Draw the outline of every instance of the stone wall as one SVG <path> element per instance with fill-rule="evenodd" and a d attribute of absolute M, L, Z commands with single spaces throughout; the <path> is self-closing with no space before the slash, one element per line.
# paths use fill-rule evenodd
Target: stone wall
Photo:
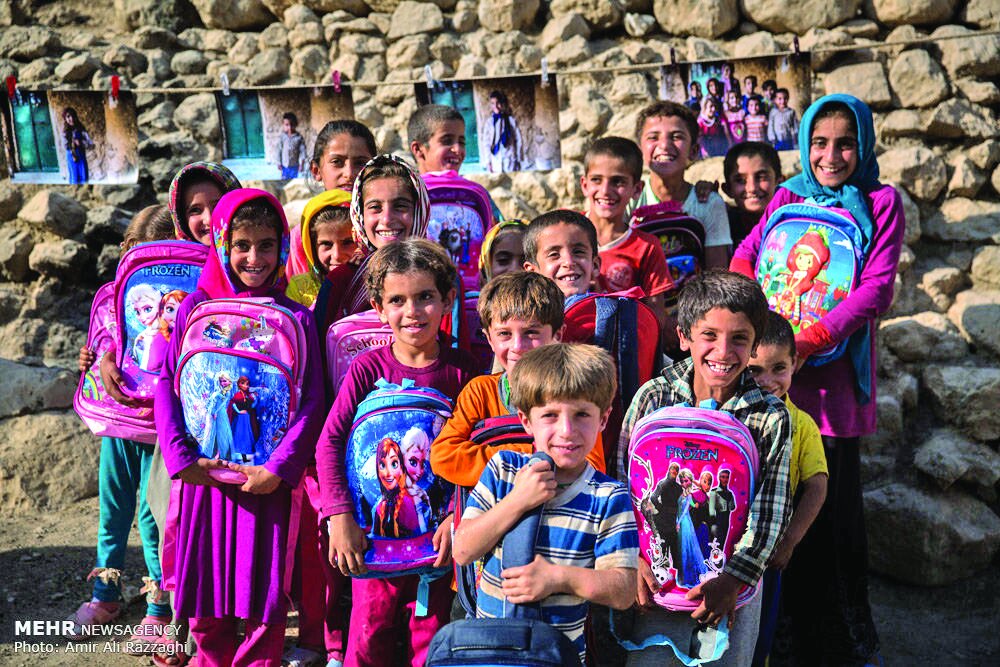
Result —
<path fill-rule="evenodd" d="M 80 4 L 0 1 L 0 74 L 16 73 L 22 86 L 107 88 L 108 75 L 119 73 L 124 88 L 212 86 L 224 71 L 232 84 L 309 84 L 326 80 L 335 67 L 352 83 L 397 85 L 352 88 L 357 118 L 372 127 L 384 150 L 403 151 L 406 120 L 415 107 L 408 81 L 422 78 L 425 64 L 440 78 L 535 72 L 544 56 L 551 70 L 669 62 L 671 48 L 680 59 L 760 56 L 791 48 L 794 36 L 813 54 L 813 96 L 840 90 L 861 96 L 875 109 L 881 177 L 898 185 L 906 206 L 907 227 L 894 304 L 880 325 L 879 432 L 863 441 L 863 455 L 873 567 L 916 584 L 943 584 L 992 565 L 1000 545 L 997 486 L 1000 475 L 1000 347 L 996 334 L 1000 320 L 1000 87 L 1000 36 L 970 37 L 971 31 L 1000 29 L 996 0 L 874 0 L 777 2 L 773 0 L 456 0 L 307 0 L 304 5 L 285 0 L 115 0 L 113 12 L 87 14 Z M 77 421 L 65 418 L 73 376 L 55 369 L 71 367 L 85 335 L 90 294 L 113 273 L 122 228 L 134 210 L 165 195 L 171 176 L 184 162 L 217 157 L 218 120 L 208 94 L 171 96 L 140 95 L 140 183 L 135 187 L 17 188 L 0 185 L 0 356 L 29 387 L 53 389 L 0 401 L 0 430 L 15 435 L 0 451 L 0 505 L 57 506 L 74 494 L 23 484 L 28 460 L 61 422 L 60 437 L 76 423 L 79 448 L 94 445 Z M 530 216 L 555 206 L 579 206 L 580 159 L 587 143 L 603 133 L 633 135 L 635 112 L 656 95 L 657 81 L 649 72 L 558 77 L 563 167 L 551 172 L 481 177 L 506 215 Z M 693 165 L 690 178 L 721 178 L 720 159 Z M 947 37 L 956 39 L 882 48 L 881 43 Z M 309 196 L 301 181 L 281 194 L 287 200 Z M 781 155 L 785 177 L 798 170 L 796 154 Z M 93 492 L 92 482 L 80 476 L 76 494 Z"/>

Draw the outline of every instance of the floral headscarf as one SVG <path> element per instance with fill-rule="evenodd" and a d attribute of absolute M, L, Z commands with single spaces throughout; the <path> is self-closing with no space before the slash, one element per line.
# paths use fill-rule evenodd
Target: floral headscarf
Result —
<path fill-rule="evenodd" d="M 178 211 L 182 178 L 195 171 L 202 171 L 218 184 L 223 194 L 242 187 L 240 182 L 230 170 L 221 164 L 209 162 L 200 161 L 191 163 L 181 168 L 174 177 L 170 185 L 168 206 L 174 225 L 177 239 L 194 241 L 186 222 L 183 212 Z"/>
<path fill-rule="evenodd" d="M 367 237 L 364 230 L 362 193 L 365 184 L 371 177 L 371 172 L 376 168 L 394 164 L 401 166 L 405 169 L 416 194 L 417 200 L 414 207 L 412 228 L 409 236 L 416 237 L 425 237 L 430 215 L 429 195 L 423 179 L 403 160 L 393 155 L 387 154 L 382 154 L 374 157 L 367 163 L 358 176 L 355 181 L 352 193 L 350 215 L 355 239 L 359 246 L 368 254 L 374 252 L 376 248 Z"/>

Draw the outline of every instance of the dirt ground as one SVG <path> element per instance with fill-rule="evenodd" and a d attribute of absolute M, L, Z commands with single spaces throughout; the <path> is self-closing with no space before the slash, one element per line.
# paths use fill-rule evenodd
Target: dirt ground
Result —
<path fill-rule="evenodd" d="M 51 653 L 35 653 L 15 649 L 15 641 L 35 639 L 14 636 L 15 620 L 64 620 L 89 595 L 90 587 L 84 580 L 93 565 L 98 508 L 96 497 L 53 514 L 4 512 L 0 519 L 0 572 L 7 573 L 0 584 L 0 666 L 73 666 L 85 664 L 130 667 L 152 664 L 148 658 L 133 657 L 107 649 L 106 640 L 121 641 L 126 637 L 101 637 L 99 641 L 74 645 L 78 648 L 92 648 L 92 653 L 67 652 L 67 642 L 54 641 Z M 887 665 L 933 665 L 994 666 L 1000 664 L 1000 580 L 995 571 L 941 589 L 917 588 L 876 576 L 872 582 L 871 596 Z M 137 594 L 142 560 L 137 531 L 133 529 L 126 571 L 126 590 L 135 596 L 120 623 L 137 623 L 144 614 L 144 604 Z M 288 634 L 290 642 L 296 633 L 293 617 Z"/>

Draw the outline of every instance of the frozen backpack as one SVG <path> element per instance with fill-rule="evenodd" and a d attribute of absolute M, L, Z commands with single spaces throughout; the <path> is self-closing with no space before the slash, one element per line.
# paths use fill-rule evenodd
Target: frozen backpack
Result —
<path fill-rule="evenodd" d="M 354 518 L 369 537 L 369 548 L 364 555 L 369 577 L 390 577 L 406 574 L 422 574 L 432 579 L 449 570 L 432 568 L 437 555 L 431 542 L 435 532 L 450 511 L 454 486 L 436 475 L 430 467 L 430 446 L 451 414 L 452 404 L 450 399 L 435 389 L 417 386 L 411 379 L 399 385 L 380 379 L 371 393 L 359 403 L 346 446 L 347 481 L 354 503 Z"/>
<path fill-rule="evenodd" d="M 681 211 L 679 202 L 662 202 L 657 204 L 639 207 L 634 211 L 631 223 L 632 228 L 649 233 L 658 238 L 662 246 L 670 274 L 676 288 L 672 293 L 674 301 L 667 303 L 668 308 L 673 306 L 679 290 L 687 280 L 701 272 L 704 265 L 705 232 L 703 224 L 695 218 L 685 214 Z"/>
<path fill-rule="evenodd" d="M 443 246 L 458 269 L 463 287 L 459 292 L 478 289 L 479 274 L 478 265 L 484 234 L 495 224 L 490 197 L 483 186 L 462 177 L 452 170 L 422 175 L 428 190 L 430 205 L 430 218 L 428 222 L 427 237 Z"/>
<path fill-rule="evenodd" d="M 634 427 L 627 451 L 627 478 L 639 535 L 640 556 L 648 562 L 661 589 L 652 597 L 657 604 L 669 610 L 694 611 L 701 601 L 685 599 L 685 594 L 692 588 L 720 574 L 746 529 L 758 475 L 758 451 L 749 429 L 731 414 L 715 409 L 715 401 L 708 401 L 696 408 L 682 404 L 658 409 L 639 420 Z M 754 595 L 756 588 L 744 587 L 737 600 L 737 606 L 744 604 Z"/>
<path fill-rule="evenodd" d="M 578 650 L 565 634 L 542 621 L 541 609 L 538 603 L 516 605 L 504 600 L 501 618 L 472 618 L 453 622 L 440 629 L 431 641 L 426 660 L 427 667 L 489 667 L 498 666 L 555 667 L 580 667 Z M 533 562 L 544 504 L 524 514 L 503 538 L 501 567 L 505 569 L 525 565 Z M 555 468 L 551 456 L 537 451 L 529 460 L 528 466 L 536 460 L 546 460 Z"/>
<path fill-rule="evenodd" d="M 264 465 L 281 441 L 300 403 L 307 349 L 304 329 L 292 313 L 269 298 L 239 299 L 208 300 L 197 304 L 188 315 L 175 376 L 175 392 L 180 398 L 188 437 L 197 444 L 200 456 L 251 465 Z M 242 473 L 226 470 L 212 470 L 209 474 L 225 482 L 242 484 L 247 479 Z"/>
<path fill-rule="evenodd" d="M 765 224 L 755 272 L 770 307 L 789 321 L 795 333 L 799 333 L 824 317 L 845 299 L 857 287 L 864 258 L 865 239 L 861 228 L 848 211 L 841 208 L 820 206 L 804 202 L 783 205 L 774 211 Z M 848 339 L 810 356 L 806 363 L 817 367 L 840 357 L 846 350 Z"/>
<path fill-rule="evenodd" d="M 168 346 L 177 309 L 188 293 L 196 289 L 208 248 L 200 244 L 187 241 L 157 241 L 139 244 L 125 253 L 118 266 L 115 281 L 99 288 L 92 305 L 87 347 L 96 353 L 96 362 L 82 377 L 74 399 L 76 411 L 95 434 L 153 443 L 156 437 L 151 404 L 160 368 Z M 123 377 L 122 392 L 140 401 L 137 407 L 123 406 L 108 396 L 100 378 L 100 359 L 111 350 Z"/>
<path fill-rule="evenodd" d="M 360 354 L 368 349 L 389 346 L 392 341 L 392 331 L 388 324 L 383 323 L 375 310 L 369 310 L 342 318 L 329 326 L 326 337 L 327 388 L 335 392 L 345 377 L 350 363 Z"/>

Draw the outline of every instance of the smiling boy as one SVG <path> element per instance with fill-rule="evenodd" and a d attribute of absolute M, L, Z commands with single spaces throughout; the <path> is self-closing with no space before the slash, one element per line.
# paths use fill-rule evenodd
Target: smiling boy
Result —
<path fill-rule="evenodd" d="M 779 156 L 773 147 L 765 142 L 749 141 L 734 145 L 727 153 L 724 162 L 724 177 L 723 192 L 733 199 L 735 206 L 727 209 L 733 246 L 736 249 L 742 241 L 759 221 L 774 194 L 781 177 L 781 168 Z"/>
<path fill-rule="evenodd" d="M 596 229 L 587 217 L 574 211 L 560 209 L 545 213 L 532 220 L 524 237 L 525 271 L 540 273 L 554 281 L 566 299 L 583 296 L 590 292 L 593 284 L 600 274 L 601 259 L 599 255 Z"/>

